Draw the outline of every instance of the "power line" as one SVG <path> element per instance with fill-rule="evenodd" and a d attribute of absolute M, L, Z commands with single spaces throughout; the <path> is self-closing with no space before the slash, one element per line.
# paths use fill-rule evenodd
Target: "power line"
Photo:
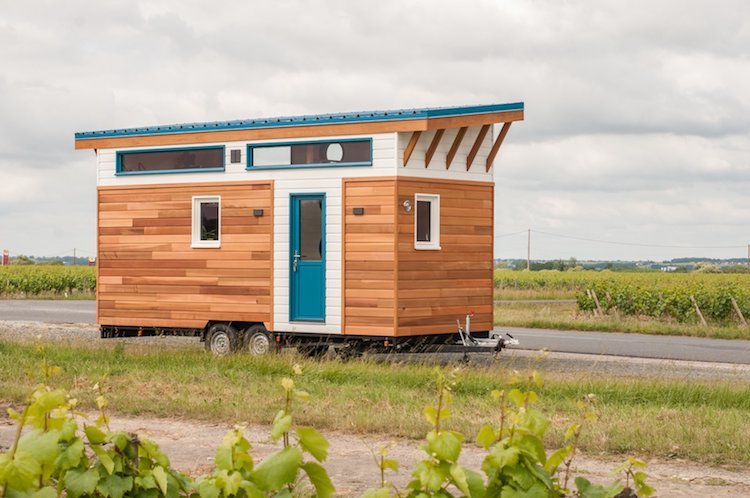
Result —
<path fill-rule="evenodd" d="M 502 234 L 496 235 L 495 234 L 494 238 L 501 238 L 516 235 L 527 232 L 527 230 L 522 230 L 515 232 Z"/>

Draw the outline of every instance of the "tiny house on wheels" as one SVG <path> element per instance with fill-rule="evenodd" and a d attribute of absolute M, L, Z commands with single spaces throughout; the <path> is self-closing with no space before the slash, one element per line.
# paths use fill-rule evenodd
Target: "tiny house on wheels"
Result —
<path fill-rule="evenodd" d="M 359 354 L 366 350 L 397 351 L 476 346 L 501 348 L 506 343 L 493 332 L 493 164 L 513 121 L 524 120 L 524 103 L 346 113 L 157 126 L 76 133 L 75 148 L 96 151 L 98 212 L 97 320 L 103 337 L 142 336 L 164 334 L 198 336 L 218 355 L 246 348 L 260 355 L 278 345 L 290 345 L 310 355 L 323 354 L 332 344 L 342 355 Z"/>

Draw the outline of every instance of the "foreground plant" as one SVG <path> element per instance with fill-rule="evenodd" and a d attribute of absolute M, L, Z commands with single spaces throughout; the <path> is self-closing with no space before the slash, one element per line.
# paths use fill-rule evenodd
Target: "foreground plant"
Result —
<path fill-rule="evenodd" d="M 516 379 L 512 379 L 507 389 L 493 391 L 491 395 L 499 404 L 499 419 L 496 425 L 488 424 L 482 427 L 477 436 L 477 443 L 488 452 L 481 466 L 484 476 L 458 464 L 464 438 L 459 432 L 443 430 L 441 424 L 450 417 L 451 390 L 455 383 L 457 370 L 447 375 L 436 369 L 436 382 L 438 390 L 438 404 L 424 408 L 424 415 L 433 428 L 427 435 L 427 442 L 421 446 L 428 456 L 416 464 L 405 495 L 392 486 L 387 486 L 383 474 L 387 467 L 397 471 L 397 462 L 387 464 L 381 459 L 381 488 L 366 492 L 365 498 L 406 497 L 410 498 L 453 497 L 456 490 L 462 496 L 477 498 L 493 497 L 512 498 L 530 497 L 547 498 L 577 497 L 582 498 L 648 497 L 654 490 L 644 482 L 647 475 L 640 470 L 645 464 L 632 458 L 615 471 L 625 473 L 626 483 L 616 480 L 608 486 L 594 484 L 582 477 L 574 477 L 575 490 L 569 489 L 572 464 L 581 432 L 585 424 L 595 422 L 596 415 L 593 409 L 594 397 L 590 395 L 579 401 L 580 419 L 569 427 L 565 435 L 566 445 L 548 456 L 543 444 L 543 437 L 549 426 L 549 421 L 534 405 L 539 397 L 533 389 L 542 387 L 542 378 L 535 371 L 528 377 L 525 387 L 518 387 Z M 636 490 L 629 487 L 631 479 Z"/>
<path fill-rule="evenodd" d="M 93 422 L 75 409 L 77 403 L 63 390 L 50 387 L 50 377 L 58 370 L 47 365 L 45 360 L 43 368 L 44 381 L 34 389 L 24 409 L 20 413 L 9 408 L 9 414 L 17 423 L 16 435 L 9 450 L 0 454 L 0 498 L 181 498 L 250 498 L 312 496 L 327 498 L 334 495 L 335 489 L 322 463 L 327 459 L 329 443 L 316 429 L 293 425 L 292 410 L 295 400 L 307 399 L 310 395 L 297 389 L 292 378 L 283 378 L 284 405 L 274 419 L 270 437 L 282 446 L 256 465 L 242 426 L 230 430 L 216 452 L 212 474 L 193 479 L 173 469 L 167 457 L 154 442 L 127 432 L 110 430 L 103 380 L 94 386 L 99 414 Z M 376 459 L 380 472 L 380 488 L 366 491 L 365 498 L 389 498 L 393 496 L 415 498 L 463 496 L 474 498 L 565 497 L 591 498 L 649 496 L 654 490 L 646 483 L 645 464 L 637 459 L 629 459 L 617 470 L 625 476 L 608 486 L 595 485 L 580 476 L 574 478 L 575 490 L 569 489 L 572 465 L 581 431 L 585 425 L 596 420 L 593 395 L 579 401 L 580 418 L 570 426 L 565 436 L 566 445 L 548 456 L 542 442 L 550 421 L 534 406 L 538 398 L 534 388 L 542 387 L 542 380 L 534 371 L 523 385 L 514 380 L 504 389 L 491 392 L 498 405 L 498 423 L 485 425 L 479 432 L 476 442 L 488 452 L 481 466 L 483 475 L 458 464 L 465 437 L 460 432 L 445 429 L 458 371 L 445 372 L 436 368 L 437 403 L 426 407 L 423 413 L 431 427 L 422 446 L 426 456 L 414 466 L 411 480 L 403 493 L 386 480 L 386 471 L 398 471 L 398 463 L 382 451 Z M 302 372 L 294 366 L 295 375 Z"/>

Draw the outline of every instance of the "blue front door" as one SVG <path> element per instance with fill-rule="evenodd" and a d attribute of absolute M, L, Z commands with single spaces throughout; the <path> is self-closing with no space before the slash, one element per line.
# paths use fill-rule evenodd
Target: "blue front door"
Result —
<path fill-rule="evenodd" d="M 290 320 L 325 321 L 325 194 L 291 194 L 290 237 Z"/>

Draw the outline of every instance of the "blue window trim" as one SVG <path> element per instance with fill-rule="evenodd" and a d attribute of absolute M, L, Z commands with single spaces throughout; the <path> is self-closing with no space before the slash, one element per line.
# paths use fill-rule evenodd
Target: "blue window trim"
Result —
<path fill-rule="evenodd" d="M 268 142 L 247 144 L 246 151 L 247 162 L 246 171 L 257 170 L 288 169 L 322 168 L 339 167 L 365 167 L 373 165 L 373 141 L 371 136 L 364 138 L 327 139 L 323 140 L 309 140 L 282 142 Z M 370 161 L 354 162 L 322 163 L 287 165 L 253 166 L 253 149 L 258 148 L 283 147 L 287 146 L 302 145 L 321 143 L 335 143 L 358 142 L 364 141 L 369 141 L 370 157 Z"/>
<path fill-rule="evenodd" d="M 328 284 L 326 276 L 327 258 L 327 249 L 326 245 L 327 237 L 327 220 L 326 216 L 327 206 L 327 194 L 324 192 L 306 192 L 302 193 L 289 193 L 289 227 L 290 231 L 288 256 L 289 260 L 289 297 L 288 314 L 289 322 L 303 322 L 307 321 L 325 324 L 327 316 L 326 310 L 327 300 L 327 290 Z M 291 225 L 294 219 L 294 198 L 315 198 L 322 197 L 321 228 L 322 234 L 321 247 L 321 254 L 323 262 L 322 268 L 323 284 L 323 318 L 297 317 L 293 320 L 293 298 L 291 290 L 293 275 L 293 264 L 292 257 L 293 249 L 297 241 L 298 235 Z"/>
<path fill-rule="evenodd" d="M 196 173 L 213 172 L 221 172 L 225 171 L 226 163 L 226 152 L 224 144 L 216 146 L 203 146 L 185 147 L 163 148 L 133 150 L 121 151 L 116 151 L 116 163 L 115 176 L 128 176 L 139 175 L 162 174 Z M 222 166 L 215 168 L 198 168 L 153 170 L 143 171 L 122 171 L 122 156 L 131 154 L 157 152 L 175 152 L 197 150 L 220 150 L 222 151 Z"/>

